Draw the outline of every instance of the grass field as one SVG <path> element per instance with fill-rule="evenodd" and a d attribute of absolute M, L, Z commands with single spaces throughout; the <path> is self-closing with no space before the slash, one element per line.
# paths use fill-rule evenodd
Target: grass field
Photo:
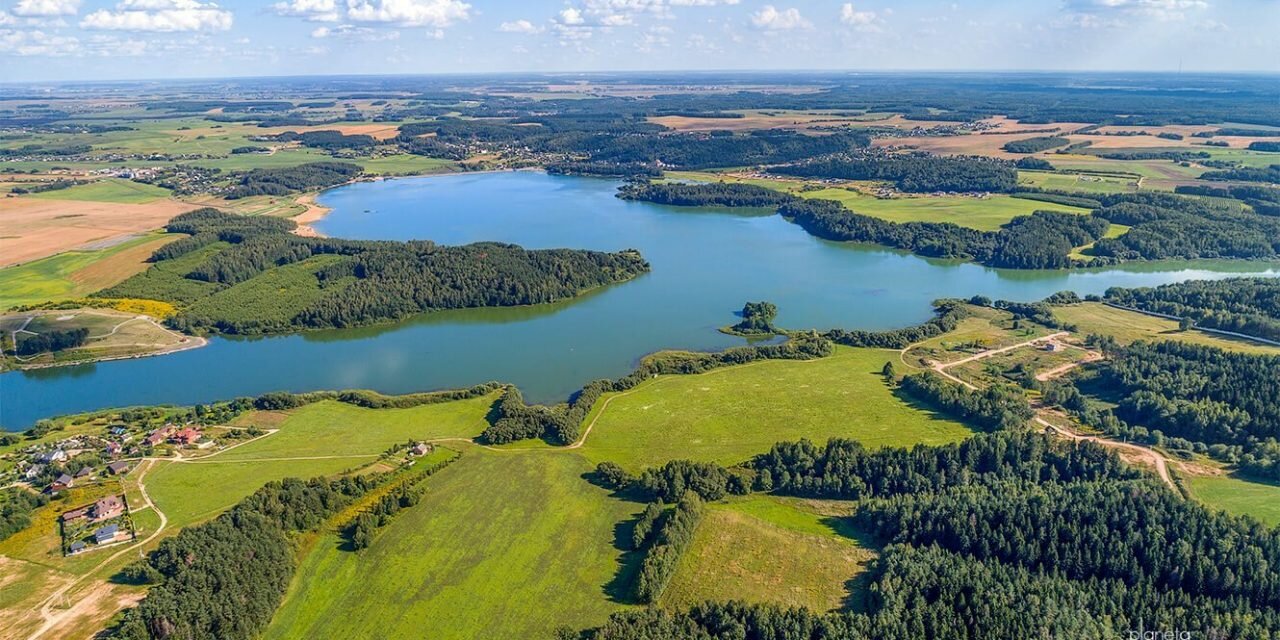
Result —
<path fill-rule="evenodd" d="M 145 261 L 155 250 L 181 236 L 166 234 L 147 234 L 105 249 L 86 251 L 73 251 L 0 270 L 0 311 L 15 306 L 80 297 L 120 282 L 146 269 L 149 265 Z"/>
<path fill-rule="evenodd" d="M 148 318 L 139 318 L 136 314 L 107 309 L 85 308 L 18 314 L 0 317 L 0 326 L 8 333 L 25 325 L 24 333 L 17 334 L 19 344 L 31 337 L 29 333 L 39 334 L 51 331 L 87 328 L 90 336 L 83 346 L 50 353 L 46 352 L 20 358 L 6 354 L 6 361 L 11 364 L 30 366 L 72 362 L 155 353 L 178 348 L 192 339 L 159 326 Z"/>
<path fill-rule="evenodd" d="M 457 163 L 451 160 L 407 154 L 398 155 L 356 160 L 367 172 L 382 175 L 397 175 L 431 173 L 449 171 L 456 167 Z"/>
<path fill-rule="evenodd" d="M 1280 348 L 1244 340 L 1215 335 L 1196 330 L 1180 331 L 1176 321 L 1160 318 L 1107 306 L 1101 303 L 1086 302 L 1081 304 L 1053 308 L 1055 316 L 1066 323 L 1076 325 L 1080 334 L 1094 333 L 1114 336 L 1120 343 L 1125 344 L 1140 340 L 1174 340 L 1217 347 L 1222 349 L 1252 353 L 1280 354 Z"/>
<path fill-rule="evenodd" d="M 908 446 L 918 443 L 940 444 L 960 440 L 971 434 L 968 427 L 897 399 L 879 376 L 885 362 L 898 360 L 895 351 L 838 347 L 835 356 L 813 361 L 768 361 L 714 370 L 704 374 L 664 376 L 644 383 L 629 392 L 606 395 L 586 421 L 595 424 L 582 450 L 593 462 L 612 461 L 634 470 L 681 458 L 736 464 L 767 450 L 776 442 L 804 438 L 822 442 L 833 437 L 855 438 L 871 446 Z"/>
<path fill-rule="evenodd" d="M 355 282 L 353 277 L 336 280 L 322 287 L 314 274 L 325 267 L 348 259 L 337 255 L 320 255 L 298 262 L 267 270 L 254 277 L 208 296 L 196 299 L 187 310 L 194 315 L 235 322 L 244 319 L 253 319 L 267 326 L 284 326 L 299 312 L 311 304 Z"/>
<path fill-rule="evenodd" d="M 607 587 L 622 567 L 622 552 L 614 546 L 615 528 L 639 513 L 640 505 L 617 500 L 580 477 L 592 467 L 575 453 L 499 453 L 467 447 L 463 457 L 425 483 L 426 494 L 417 506 L 402 513 L 378 533 L 372 546 L 357 553 L 341 550 L 336 534 L 321 539 L 301 563 L 287 597 L 263 637 L 267 640 L 325 637 L 357 639 L 547 638 L 559 626 L 585 627 L 602 623 L 608 614 L 625 606 L 609 599 Z"/>
<path fill-rule="evenodd" d="M 1103 194 L 1130 192 L 1137 191 L 1139 187 L 1137 179 L 1111 176 L 1094 176 L 1082 174 L 1035 171 L 1018 171 L 1018 185 L 1031 186 L 1044 189 L 1074 191 Z"/>
<path fill-rule="evenodd" d="M 1087 209 L 998 195 L 981 198 L 958 196 L 923 196 L 882 199 L 843 189 L 831 188 L 801 193 L 803 197 L 838 201 L 854 212 L 895 222 L 949 222 L 962 226 L 986 231 L 994 230 L 1018 216 L 1027 215 L 1040 210 L 1048 210 L 1082 214 L 1089 213 Z"/>
<path fill-rule="evenodd" d="M 751 496 L 711 504 L 660 603 L 665 607 L 682 608 L 708 600 L 740 600 L 806 607 L 817 612 L 857 607 L 864 595 L 856 587 L 858 575 L 864 571 L 875 552 L 860 545 L 845 528 L 847 520 L 822 516 L 803 508 L 797 502 L 766 496 Z"/>
<path fill-rule="evenodd" d="M 1185 482 L 1194 497 L 1207 505 L 1238 515 L 1249 515 L 1270 526 L 1280 525 L 1280 484 L 1252 481 L 1229 475 L 1223 476 L 1190 476 L 1185 478 Z"/>
<path fill-rule="evenodd" d="M 143 204 L 169 197 L 171 191 L 164 188 L 123 179 L 111 178 L 77 186 L 34 194 L 30 197 L 53 200 L 69 200 L 107 202 L 129 204 Z"/>
<path fill-rule="evenodd" d="M 186 526 L 212 516 L 231 506 L 268 482 L 288 477 L 308 478 L 339 473 L 375 461 L 384 450 L 412 439 L 474 436 L 484 428 L 484 417 L 495 398 L 491 396 L 462 401 L 419 406 L 411 409 L 364 409 L 335 402 L 315 403 L 298 409 L 280 424 L 278 432 L 203 461 L 181 462 L 163 462 L 147 477 L 147 486 L 157 506 L 169 516 L 171 526 Z M 254 424 L 253 416 L 246 416 L 241 422 Z"/>

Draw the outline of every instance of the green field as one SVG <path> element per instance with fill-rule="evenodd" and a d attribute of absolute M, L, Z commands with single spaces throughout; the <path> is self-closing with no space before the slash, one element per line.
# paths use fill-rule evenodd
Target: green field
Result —
<path fill-rule="evenodd" d="M 1001 195 L 994 195 L 983 198 L 959 196 L 918 196 L 881 199 L 845 189 L 829 188 L 801 193 L 803 197 L 838 201 L 854 212 L 895 222 L 946 222 L 981 230 L 995 230 L 1016 217 L 1042 210 L 1058 211 L 1083 214 L 1088 213 L 1086 209 Z"/>
<path fill-rule="evenodd" d="M 1194 497 L 1207 505 L 1238 515 L 1249 515 L 1270 526 L 1280 525 L 1280 484 L 1252 481 L 1229 475 L 1227 476 L 1185 476 L 1185 483 Z"/>
<path fill-rule="evenodd" d="M 1114 336 L 1120 343 L 1125 344 L 1139 340 L 1173 340 L 1211 346 L 1223 349 L 1251 353 L 1280 354 L 1280 348 L 1258 343 L 1216 335 L 1195 330 L 1181 331 L 1176 321 L 1115 308 L 1094 302 L 1086 302 L 1082 304 L 1054 307 L 1054 315 L 1064 322 L 1078 327 L 1078 333 L 1083 335 L 1092 333 Z"/>
<path fill-rule="evenodd" d="M 268 482 L 288 477 L 308 478 L 335 474 L 373 462 L 386 449 L 409 440 L 448 437 L 471 437 L 484 428 L 484 417 L 495 398 L 491 396 L 462 401 L 418 406 L 411 409 L 365 409 L 334 402 L 315 403 L 298 409 L 279 425 L 278 432 L 204 460 L 185 462 L 161 462 L 146 478 L 147 487 L 158 507 L 169 516 L 171 526 L 185 526 L 214 515 L 231 506 Z M 241 419 L 245 423 L 254 424 L 253 415 Z"/>
<path fill-rule="evenodd" d="M 380 175 L 396 175 L 430 173 L 447 171 L 455 168 L 458 164 L 451 160 L 406 154 L 374 158 L 362 158 L 355 160 L 367 172 Z"/>
<path fill-rule="evenodd" d="M 1102 194 L 1129 192 L 1138 191 L 1138 179 L 1109 176 L 1094 176 L 1081 174 L 1023 170 L 1018 172 L 1018 185 L 1031 186 L 1043 189 L 1073 191 Z"/>
<path fill-rule="evenodd" d="M 111 291 L 113 295 L 132 298 L 169 301 L 178 304 L 188 304 L 212 295 L 223 288 L 221 284 L 186 278 L 185 276 L 214 255 L 232 245 L 225 242 L 215 242 L 183 255 L 156 263 L 146 270 L 122 282 Z"/>
<path fill-rule="evenodd" d="M 402 513 L 378 533 L 372 546 L 359 552 L 342 551 L 334 533 L 321 538 L 301 563 L 286 598 L 263 637 L 267 640 L 294 638 L 395 639 L 548 638 L 557 626 L 581 627 L 600 624 L 612 612 L 626 606 L 611 600 L 606 589 L 622 566 L 622 552 L 614 547 L 615 527 L 638 514 L 641 505 L 617 500 L 580 477 L 592 467 L 573 451 L 500 453 L 467 447 L 463 457 L 425 483 L 426 494 L 417 506 Z"/>
<path fill-rule="evenodd" d="M 860 603 L 864 594 L 850 587 L 874 555 L 873 551 L 860 545 L 844 527 L 847 520 L 819 515 L 796 501 L 764 496 L 748 496 L 710 505 L 661 602 L 665 607 L 682 608 L 708 600 L 740 600 L 806 607 L 818 611 L 844 609 Z"/>
<path fill-rule="evenodd" d="M 298 262 L 267 270 L 254 277 L 208 296 L 197 299 L 186 311 L 192 315 L 233 322 L 252 320 L 264 326 L 285 326 L 298 313 L 313 303 L 351 284 L 355 279 L 351 277 L 336 280 L 322 287 L 315 273 L 325 267 L 342 261 L 347 258 L 334 255 L 320 255 Z"/>
<path fill-rule="evenodd" d="M 154 250 L 181 236 L 162 234 L 146 234 L 104 249 L 68 252 L 0 270 L 0 311 L 15 306 L 81 297 L 119 282 L 146 269 L 148 265 L 144 261 Z"/>
<path fill-rule="evenodd" d="M 169 197 L 172 191 L 164 188 L 122 179 L 113 178 L 57 190 L 35 193 L 29 197 L 52 200 L 67 200 L 103 202 L 129 204 L 142 204 Z"/>
<path fill-rule="evenodd" d="M 775 442 L 808 438 L 819 443 L 834 437 L 856 438 L 869 446 L 908 446 L 918 443 L 939 444 L 961 440 L 972 433 L 966 426 L 896 398 L 879 374 L 885 362 L 899 360 L 895 351 L 838 347 L 835 356 L 812 361 L 766 361 L 714 370 L 703 374 L 663 376 L 623 393 L 606 395 L 586 421 L 594 425 L 582 450 L 593 462 L 612 461 L 634 470 L 680 458 L 735 464 L 768 450 Z"/>

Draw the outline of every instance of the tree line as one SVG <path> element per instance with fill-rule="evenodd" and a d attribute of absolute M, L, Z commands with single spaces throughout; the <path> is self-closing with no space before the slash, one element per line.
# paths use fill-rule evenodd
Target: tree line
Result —
<path fill-rule="evenodd" d="M 632 595 L 635 601 L 645 603 L 656 603 L 670 582 L 678 567 L 680 558 L 687 549 L 702 518 L 704 507 L 701 499 L 694 493 L 686 493 L 676 504 L 673 509 L 668 510 L 648 521 L 647 534 L 641 539 L 637 549 L 643 554 L 639 569 L 634 582 Z M 645 524 L 651 512 L 647 506 L 638 525 Z"/>
<path fill-rule="evenodd" d="M 1070 144 L 1070 139 L 1060 136 L 1042 136 L 1007 142 L 1002 148 L 1006 151 L 1011 153 L 1026 154 L 1031 154 L 1063 146 Z"/>
<path fill-rule="evenodd" d="M 1149 288 L 1111 288 L 1106 291 L 1104 300 L 1118 305 L 1189 319 L 1198 326 L 1224 330 L 1280 341 L 1280 280 L 1271 278 L 1231 278 L 1220 280 L 1195 280 Z"/>
<path fill-rule="evenodd" d="M 285 195 L 296 192 L 330 187 L 351 181 L 362 172 L 362 168 L 355 164 L 339 162 L 313 162 L 292 167 L 252 169 L 235 177 L 236 183 L 222 195 L 231 200 L 260 195 Z"/>
<path fill-rule="evenodd" d="M 89 328 L 83 328 L 60 330 L 47 330 L 35 335 L 25 335 L 15 344 L 15 353 L 20 356 L 27 356 L 47 352 L 53 352 L 80 347 L 86 343 L 89 335 Z"/>
<path fill-rule="evenodd" d="M 984 192 L 1007 193 L 1017 189 L 1017 172 L 1011 163 L 977 156 L 938 156 L 923 154 L 897 155 L 868 154 L 861 156 L 835 157 L 808 161 L 792 165 L 770 168 L 770 172 L 795 176 L 849 180 L 881 180 L 891 182 L 901 191 L 913 193 L 924 193 L 940 191 L 957 192 Z"/>
<path fill-rule="evenodd" d="M 771 207 L 775 207 L 796 198 L 789 194 L 762 186 L 743 183 L 724 183 L 704 184 L 631 182 L 620 187 L 617 196 L 622 199 L 644 201 L 665 205 L 680 206 Z"/>

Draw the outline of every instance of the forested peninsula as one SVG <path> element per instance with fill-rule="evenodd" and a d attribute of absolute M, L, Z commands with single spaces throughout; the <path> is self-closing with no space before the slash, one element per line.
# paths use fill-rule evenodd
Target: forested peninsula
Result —
<path fill-rule="evenodd" d="M 650 269 L 638 251 L 605 252 L 564 249 L 527 250 L 515 245 L 489 242 L 447 247 L 428 241 L 366 241 L 303 237 L 289 233 L 296 225 L 290 220 L 266 217 L 245 217 L 206 208 L 175 217 L 165 229 L 189 235 L 154 252 L 151 269 L 94 295 L 99 297 L 149 299 L 171 303 L 178 311 L 166 321 L 174 328 L 195 333 L 257 334 L 336 327 L 351 327 L 399 319 L 415 313 L 458 308 L 530 305 L 568 299 L 594 288 L 628 280 Z"/>

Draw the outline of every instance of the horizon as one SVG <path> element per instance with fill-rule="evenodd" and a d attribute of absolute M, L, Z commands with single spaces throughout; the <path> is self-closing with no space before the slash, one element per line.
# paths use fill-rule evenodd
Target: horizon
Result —
<path fill-rule="evenodd" d="M 522 73 L 586 73 L 731 71 L 918 72 L 1091 72 L 1280 73 L 1280 46 L 1270 34 L 1280 32 L 1280 4 L 1195 0 L 1036 0 L 1011 6 L 985 1 L 842 2 L 827 0 L 581 0 L 527 2 L 439 0 L 8 0 L 0 5 L 0 58 L 6 62 L 6 82 L 162 80 L 333 75 L 406 75 Z"/>

